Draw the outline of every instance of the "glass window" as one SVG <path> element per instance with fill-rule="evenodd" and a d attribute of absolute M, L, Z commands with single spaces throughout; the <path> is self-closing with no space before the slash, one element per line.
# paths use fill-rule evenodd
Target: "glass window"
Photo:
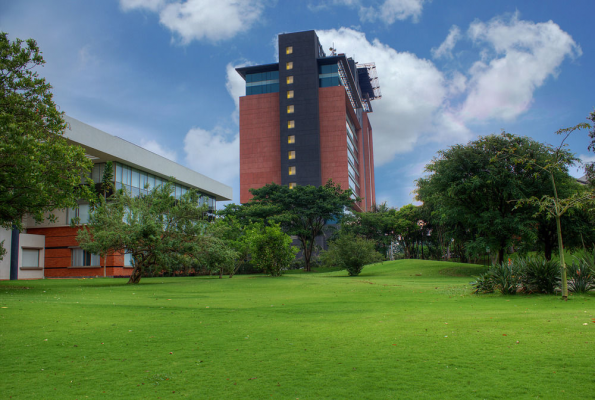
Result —
<path fill-rule="evenodd" d="M 123 166 L 123 168 L 122 183 L 125 185 L 130 185 L 130 167 L 127 166 Z"/>
<path fill-rule="evenodd" d="M 140 188 L 143 189 L 144 189 L 148 182 L 148 174 L 145 172 L 140 171 Z"/>
<path fill-rule="evenodd" d="M 289 168 L 289 175 L 296 175 L 296 167 L 294 166 L 290 167 Z"/>
<path fill-rule="evenodd" d="M 287 113 L 294 113 L 294 105 L 290 105 L 288 106 L 287 107 Z"/>
<path fill-rule="evenodd" d="M 289 151 L 288 154 L 288 159 L 291 160 L 295 159 L 296 158 L 295 151 Z"/>
<path fill-rule="evenodd" d="M 151 174 L 148 174 L 148 178 L 147 181 L 149 186 L 148 189 L 151 190 L 155 187 L 155 176 Z"/>
<path fill-rule="evenodd" d="M 287 76 L 286 79 L 286 83 L 289 84 L 293 84 L 294 82 L 293 76 Z"/>
<path fill-rule="evenodd" d="M 296 187 L 296 183 L 292 183 L 294 182 L 290 183 L 289 184 L 289 189 L 292 189 Z"/>
<path fill-rule="evenodd" d="M 293 52 L 293 48 L 292 46 L 288 46 L 287 48 L 286 46 L 286 54 L 292 54 Z"/>
<path fill-rule="evenodd" d="M 131 253 L 126 252 L 124 255 L 124 266 L 128 267 L 132 267 L 133 265 L 133 258 Z"/>
<path fill-rule="evenodd" d="M 72 248 L 71 266 L 75 267 L 80 266 L 100 266 L 100 259 L 99 255 L 88 252 L 80 248 Z"/>
<path fill-rule="evenodd" d="M 286 70 L 290 70 L 293 69 L 293 62 L 287 62 L 286 65 Z"/>
<path fill-rule="evenodd" d="M 122 180 L 122 166 L 120 163 L 116 163 L 115 168 L 115 170 L 116 174 L 115 179 L 117 183 L 120 182 L 121 184 Z"/>
<path fill-rule="evenodd" d="M 288 129 L 291 129 L 295 127 L 295 122 L 294 120 L 290 120 L 289 122 L 288 120 Z"/>
<path fill-rule="evenodd" d="M 140 175 L 138 170 L 134 169 L 132 169 L 132 173 L 131 186 L 134 187 L 138 188 L 140 187 L 140 183 L 139 179 Z"/>
<path fill-rule="evenodd" d="M 295 143 L 295 135 L 289 135 L 288 138 L 288 144 L 292 144 Z"/>
<path fill-rule="evenodd" d="M 39 263 L 40 249 L 22 249 L 22 255 L 21 266 L 25 268 L 39 268 Z"/>
<path fill-rule="evenodd" d="M 294 91 L 292 90 L 288 90 L 287 93 L 287 98 L 290 99 L 294 97 Z"/>

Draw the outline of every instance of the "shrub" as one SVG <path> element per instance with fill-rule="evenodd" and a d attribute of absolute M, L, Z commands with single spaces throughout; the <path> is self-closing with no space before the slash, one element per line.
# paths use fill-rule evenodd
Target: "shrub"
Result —
<path fill-rule="evenodd" d="M 569 280 L 568 282 L 569 290 L 575 293 L 585 293 L 595 288 L 595 270 L 593 269 L 593 265 L 587 257 L 582 257 L 576 259 L 568 268 L 568 274 Z"/>
<path fill-rule="evenodd" d="M 524 259 L 519 258 L 515 263 L 517 263 L 522 274 L 522 283 L 524 290 L 530 293 L 538 293 L 553 294 L 560 284 L 561 278 L 560 265 L 557 260 L 551 260 L 549 261 L 542 257 L 529 257 Z"/>
<path fill-rule="evenodd" d="M 344 234 L 329 244 L 329 250 L 322 252 L 320 257 L 322 264 L 325 268 L 331 268 L 335 266 L 347 270 L 350 276 L 356 276 L 360 274 L 364 266 L 371 263 L 378 262 L 383 260 L 383 256 L 375 250 L 375 242 L 350 234 Z"/>
<path fill-rule="evenodd" d="M 523 264 L 518 262 L 514 262 L 497 264 L 493 265 L 488 272 L 491 275 L 494 288 L 504 294 L 516 294 L 518 290 L 521 286 L 522 270 L 520 266 Z"/>
<path fill-rule="evenodd" d="M 248 232 L 250 245 L 249 246 L 251 256 L 252 264 L 258 268 L 273 276 L 279 276 L 283 274 L 283 271 L 289 269 L 292 261 L 295 257 L 297 249 L 291 246 L 292 240 L 290 236 L 284 233 L 278 225 L 274 224 L 270 226 L 256 226 Z"/>
<path fill-rule="evenodd" d="M 485 273 L 481 274 L 476 278 L 476 281 L 472 282 L 471 281 L 471 285 L 475 287 L 474 293 L 478 294 L 481 293 L 494 293 L 494 284 L 492 276 L 489 272 Z"/>

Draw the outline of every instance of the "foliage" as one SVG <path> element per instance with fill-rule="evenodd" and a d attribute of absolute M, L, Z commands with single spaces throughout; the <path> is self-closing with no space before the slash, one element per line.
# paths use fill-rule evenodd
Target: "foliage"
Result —
<path fill-rule="evenodd" d="M 542 257 L 528 257 L 528 258 L 516 260 L 514 264 L 518 264 L 522 274 L 522 284 L 525 291 L 529 293 L 535 293 L 554 294 L 555 290 L 559 288 L 561 279 L 560 268 L 560 264 L 558 260 L 547 260 Z"/>
<path fill-rule="evenodd" d="M 6 33 L 0 32 L 0 227 L 9 228 L 13 226 L 22 230 L 21 218 L 26 214 L 30 214 L 36 221 L 55 220 L 52 210 L 76 206 L 77 200 L 90 197 L 91 191 L 80 180 L 92 168 L 92 161 L 86 158 L 84 150 L 78 146 L 70 145 L 63 135 L 67 125 L 52 98 L 51 85 L 34 70 L 45 63 L 36 42 L 31 38 L 25 42 L 19 39 L 10 42 Z"/>
<path fill-rule="evenodd" d="M 552 172 L 557 180 L 568 179 L 567 168 L 575 159 L 571 153 L 562 149 L 555 150 L 547 145 L 539 143 L 527 137 L 521 137 L 506 133 L 482 137 L 465 145 L 456 145 L 439 152 L 432 162 L 425 167 L 430 176 L 417 180 L 417 199 L 432 206 L 440 224 L 457 229 L 452 238 L 468 243 L 475 243 L 475 252 L 488 247 L 497 251 L 499 264 L 503 263 L 505 250 L 523 238 L 533 235 L 535 208 L 517 208 L 517 200 L 552 194 L 551 175 L 535 166 L 550 163 L 556 154 L 559 168 Z"/>
<path fill-rule="evenodd" d="M 495 289 L 493 280 L 492 275 L 488 272 L 479 275 L 471 284 L 474 288 L 474 293 L 478 294 L 481 293 L 493 293 Z"/>
<path fill-rule="evenodd" d="M 223 211 L 223 215 L 233 215 L 244 224 L 263 221 L 267 224 L 278 223 L 287 234 L 298 237 L 303 253 L 306 271 L 311 271 L 311 261 L 316 245 L 315 238 L 323 233 L 326 226 L 332 222 L 339 223 L 343 217 L 345 208 L 353 205 L 352 193 L 350 189 L 343 191 L 340 186 L 329 180 L 325 185 L 317 187 L 308 185 L 303 187 L 299 185 L 291 189 L 287 186 L 275 184 L 268 184 L 258 189 L 250 189 L 253 196 L 250 202 L 240 206 L 235 205 L 229 206 Z"/>
<path fill-rule="evenodd" d="M 250 230 L 250 226 L 244 226 L 239 223 L 235 217 L 231 216 L 216 218 L 213 223 L 209 225 L 208 232 L 217 238 L 221 239 L 228 248 L 234 251 L 235 256 L 231 263 L 219 263 L 219 271 L 220 279 L 225 272 L 231 278 L 236 274 L 240 267 L 247 259 L 249 255 L 249 235 L 246 233 Z"/>
<path fill-rule="evenodd" d="M 250 252 L 253 263 L 260 269 L 273 276 L 281 276 L 285 270 L 289 269 L 291 263 L 295 256 L 297 249 L 291 246 L 292 241 L 290 236 L 284 233 L 278 224 L 273 224 L 266 226 L 259 224 L 255 224 L 249 231 L 248 238 L 250 245 Z"/>
<path fill-rule="evenodd" d="M 595 288 L 595 251 L 592 253 L 585 251 L 577 256 L 576 255 L 573 262 L 569 267 L 569 290 L 576 293 L 586 293 Z"/>
<path fill-rule="evenodd" d="M 595 152 L 595 110 L 593 110 L 586 119 L 592 122 L 592 124 L 589 124 L 589 138 L 592 140 L 588 147 L 588 151 Z M 585 165 L 585 169 L 588 182 L 591 187 L 595 186 L 595 162 L 590 162 Z"/>
<path fill-rule="evenodd" d="M 134 261 L 134 267 L 129 283 L 138 283 L 145 269 L 158 267 L 168 269 L 197 262 L 204 256 L 209 265 L 221 261 L 213 254 L 215 245 L 220 250 L 226 248 L 213 239 L 206 239 L 206 206 L 199 206 L 199 194 L 191 189 L 178 200 L 173 197 L 174 185 L 170 182 L 153 189 L 149 194 L 135 197 L 123 190 L 111 197 L 109 202 L 103 200 L 90 214 L 88 225 L 79 230 L 77 240 L 82 248 L 93 253 L 99 253 L 108 249 L 130 253 Z M 224 258 L 232 256 L 228 254 Z"/>
<path fill-rule="evenodd" d="M 521 285 L 522 279 L 522 271 L 518 263 L 511 262 L 505 263 L 495 264 L 487 271 L 490 275 L 495 289 L 499 291 L 503 294 L 511 295 L 516 294 Z"/>
<path fill-rule="evenodd" d="M 544 173 L 550 179 L 552 191 L 552 194 L 544 194 L 540 197 L 534 195 L 528 198 L 520 199 L 519 205 L 527 204 L 537 206 L 538 208 L 538 213 L 547 213 L 549 217 L 554 218 L 556 223 L 557 238 L 561 270 L 562 299 L 567 300 L 568 296 L 567 273 L 567 267 L 565 262 L 562 232 L 561 225 L 561 217 L 570 209 L 582 207 L 587 200 L 593 200 L 595 197 L 595 192 L 591 191 L 578 191 L 565 198 L 560 197 L 558 189 L 560 178 L 555 176 L 563 172 L 567 172 L 567 168 L 569 161 L 568 152 L 563 150 L 564 143 L 571 133 L 576 130 L 590 128 L 588 124 L 584 123 L 571 127 L 558 130 L 555 134 L 565 135 L 559 147 L 553 151 L 550 159 L 540 160 L 530 154 L 520 155 L 516 153 L 516 148 L 508 149 L 508 153 L 515 156 L 515 160 L 520 163 L 528 163 Z M 577 161 L 571 157 L 570 161 Z"/>
<path fill-rule="evenodd" d="M 320 256 L 323 266 L 327 268 L 338 267 L 348 272 L 349 276 L 356 276 L 360 274 L 365 265 L 381 261 L 385 258 L 374 249 L 375 245 L 374 241 L 346 233 L 341 235 L 330 244 L 328 250 L 322 252 Z"/>

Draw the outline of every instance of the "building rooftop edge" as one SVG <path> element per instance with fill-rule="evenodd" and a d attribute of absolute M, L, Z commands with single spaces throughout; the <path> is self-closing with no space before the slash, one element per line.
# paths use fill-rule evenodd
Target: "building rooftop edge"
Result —
<path fill-rule="evenodd" d="M 174 177 L 178 182 L 199 190 L 215 197 L 217 201 L 223 201 L 232 200 L 232 191 L 231 187 L 175 162 L 128 141 L 103 131 L 67 115 L 63 117 L 70 127 L 65 130 L 64 136 L 71 142 L 83 146 L 89 155 L 98 157 L 103 161 L 118 161 L 165 178 Z"/>

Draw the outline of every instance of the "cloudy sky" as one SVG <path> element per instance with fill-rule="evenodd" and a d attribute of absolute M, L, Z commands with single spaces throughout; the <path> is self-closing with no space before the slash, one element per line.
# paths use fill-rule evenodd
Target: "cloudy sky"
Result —
<path fill-rule="evenodd" d="M 374 130 L 377 200 L 398 208 L 413 201 L 415 181 L 438 150 L 502 130 L 557 145 L 556 130 L 582 123 L 595 106 L 595 44 L 592 25 L 595 8 L 594 0 L 526 0 L 520 1 L 432 0 L 300 0 L 296 1 L 270 0 L 0 0 L 0 30 L 7 32 L 10 38 L 36 38 L 47 63 L 40 73 L 53 85 L 56 103 L 70 116 L 135 143 L 233 187 L 235 202 L 239 200 L 238 97 L 245 94 L 244 83 L 234 69 L 238 66 L 276 62 L 276 38 L 279 33 L 316 29 L 324 48 L 332 46 L 361 63 L 376 62 L 383 98 L 373 103 L 374 113 L 369 116 Z M 593 159 L 586 132 L 575 132 L 569 141 L 570 149 L 585 160 Z"/>

